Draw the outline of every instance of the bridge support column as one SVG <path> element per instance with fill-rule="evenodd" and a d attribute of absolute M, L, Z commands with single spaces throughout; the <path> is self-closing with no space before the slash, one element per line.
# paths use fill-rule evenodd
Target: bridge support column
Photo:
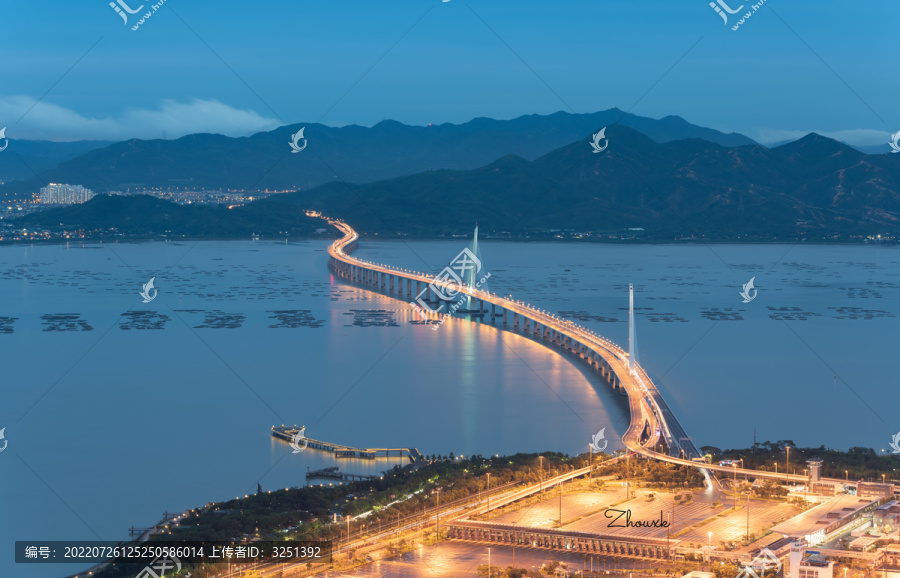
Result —
<path fill-rule="evenodd" d="M 493 303 L 491 303 L 491 323 L 494 324 L 495 324 L 495 304 Z"/>
<path fill-rule="evenodd" d="M 507 316 L 508 310 L 504 308 L 502 311 L 503 317 L 503 324 L 506 325 L 507 325 Z"/>
<path fill-rule="evenodd" d="M 514 320 L 513 324 L 515 328 L 518 328 L 519 326 L 519 316 L 517 312 L 514 312 L 513 315 Z"/>

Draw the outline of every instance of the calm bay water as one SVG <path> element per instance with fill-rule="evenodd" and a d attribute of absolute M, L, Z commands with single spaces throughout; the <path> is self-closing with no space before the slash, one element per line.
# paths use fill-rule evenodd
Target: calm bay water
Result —
<path fill-rule="evenodd" d="M 3 374 L 0 427 L 6 427 L 7 449 L 0 454 L 1 575 L 58 577 L 77 568 L 12 566 L 12 541 L 26 539 L 124 539 L 129 526 L 149 526 L 163 514 L 256 491 L 303 485 L 305 470 L 335 465 L 353 473 L 378 473 L 400 461 L 336 461 L 316 450 L 293 455 L 289 445 L 270 439 L 272 424 L 306 424 L 309 437 L 360 446 L 416 447 L 424 453 L 488 454 L 558 450 L 572 454 L 584 451 L 592 433 L 606 426 L 611 449 L 627 426 L 623 399 L 579 363 L 524 337 L 462 320 L 451 320 L 436 330 L 416 323 L 406 303 L 331 279 L 324 243 L 206 242 L 0 247 L 0 365 Z M 628 282 L 634 282 L 640 358 L 697 444 L 740 448 L 764 440 L 790 439 L 802 445 L 887 447 L 890 436 L 900 428 L 900 397 L 892 366 L 900 309 L 900 255 L 897 248 L 797 246 L 625 246 L 566 244 L 519 244 L 484 241 L 481 246 L 492 289 L 577 320 L 624 345 L 627 337 Z M 465 242 L 361 242 L 359 257 L 437 273 Z M 154 275 L 159 295 L 144 305 L 137 292 Z M 758 295 L 745 305 L 737 292 L 754 275 Z"/>

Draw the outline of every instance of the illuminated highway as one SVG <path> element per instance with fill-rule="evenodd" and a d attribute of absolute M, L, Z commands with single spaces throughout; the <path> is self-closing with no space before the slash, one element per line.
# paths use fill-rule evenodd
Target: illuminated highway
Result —
<path fill-rule="evenodd" d="M 476 288 L 461 286 L 445 281 L 435 281 L 433 276 L 387 265 L 368 262 L 349 255 L 358 240 L 358 235 L 347 223 L 331 220 L 331 224 L 343 232 L 344 236 L 329 247 L 332 269 L 344 276 L 360 279 L 360 271 L 365 271 L 364 283 L 393 287 L 396 278 L 399 292 L 403 292 L 403 281 L 407 281 L 407 294 L 412 293 L 411 286 L 426 286 L 431 282 L 440 287 L 458 289 L 475 299 L 514 314 L 516 326 L 520 316 L 527 327 L 540 327 L 541 334 L 596 366 L 602 366 L 619 386 L 626 389 L 630 403 L 631 425 L 623 437 L 626 447 L 635 451 L 648 451 L 640 441 L 645 430 L 650 432 L 651 448 L 661 436 L 670 448 L 684 449 L 688 457 L 699 457 L 699 453 L 689 440 L 681 427 L 642 368 L 638 364 L 634 376 L 629 371 L 628 354 L 616 344 L 588 329 L 522 302 L 504 297 Z"/>
<path fill-rule="evenodd" d="M 329 246 L 329 266 L 335 274 L 349 281 L 408 298 L 411 305 L 421 286 L 433 285 L 458 291 L 478 301 L 481 309 L 488 303 L 491 307 L 491 321 L 495 322 L 498 307 L 506 329 L 519 328 L 519 318 L 523 321 L 522 332 L 552 343 L 580 357 L 601 373 L 612 385 L 624 388 L 629 401 L 631 422 L 622 439 L 629 451 L 657 460 L 698 468 L 707 472 L 720 472 L 729 477 L 738 475 L 802 483 L 808 482 L 807 476 L 756 470 L 706 463 L 643 368 L 636 361 L 631 370 L 628 353 L 616 344 L 591 330 L 520 301 L 451 282 L 436 280 L 434 276 L 388 265 L 370 262 L 350 256 L 360 236 L 346 223 L 329 219 L 329 223 L 341 231 L 344 236 Z M 401 518 L 381 531 L 354 539 L 348 545 L 346 538 L 336 544 L 335 556 L 347 555 L 350 550 L 364 548 L 402 533 L 433 524 L 440 518 L 451 524 L 490 528 L 498 525 L 494 522 L 477 522 L 470 519 L 487 511 L 487 498 L 470 496 L 439 507 L 428 508 L 424 519 L 417 515 Z M 555 486 L 589 474 L 591 467 L 584 467 L 544 480 L 538 484 L 521 488 L 509 483 L 489 502 L 492 511 Z M 289 563 L 285 565 L 263 564 L 255 566 L 264 578 L 283 570 L 300 569 L 301 563 Z M 555 534 L 592 536 L 591 520 L 585 520 L 583 530 L 552 530 Z M 711 500 L 719 497 L 717 480 L 708 476 Z M 668 510 L 670 503 L 661 499 L 651 508 Z M 420 310 L 436 322 L 443 314 Z M 512 328 L 507 326 L 507 312 L 513 314 Z M 710 507 L 704 503 L 693 507 L 703 510 Z M 626 457 L 621 456 L 603 463 L 608 464 Z M 725 558 L 739 553 L 720 553 Z M 668 452 L 660 451 L 660 446 L 668 447 Z M 322 216 L 310 211 L 309 216 Z"/>
<path fill-rule="evenodd" d="M 388 265 L 370 262 L 350 256 L 359 238 L 359 234 L 343 221 L 328 219 L 329 223 L 339 229 L 344 236 L 329 246 L 330 266 L 335 273 L 352 281 L 409 297 L 411 302 L 419 287 L 431 284 L 460 291 L 481 302 L 514 314 L 513 326 L 518 327 L 518 318 L 523 318 L 523 332 L 533 334 L 579 356 L 595 368 L 614 385 L 625 388 L 629 401 L 631 422 L 622 439 L 628 449 L 651 458 L 722 473 L 802 483 L 808 482 L 808 476 L 716 465 L 699 461 L 699 452 L 643 368 L 635 362 L 633 373 L 629 368 L 628 353 L 618 345 L 589 329 L 523 302 L 478 289 L 438 280 L 434 276 Z M 669 448 L 667 453 L 657 449 L 659 441 Z M 825 481 L 842 482 L 842 480 L 821 478 Z M 440 314 L 428 313 L 436 319 Z M 407 286 L 404 294 L 404 280 Z"/>

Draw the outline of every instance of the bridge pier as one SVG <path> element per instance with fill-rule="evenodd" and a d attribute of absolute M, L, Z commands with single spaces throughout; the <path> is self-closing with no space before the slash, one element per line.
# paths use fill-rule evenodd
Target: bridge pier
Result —
<path fill-rule="evenodd" d="M 503 325 L 507 325 L 507 316 L 508 310 L 504 308 L 502 311 L 503 315 Z"/>

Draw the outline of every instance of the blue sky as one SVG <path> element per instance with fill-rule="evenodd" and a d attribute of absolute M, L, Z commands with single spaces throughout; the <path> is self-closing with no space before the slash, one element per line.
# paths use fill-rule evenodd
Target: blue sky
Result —
<path fill-rule="evenodd" d="M 617 107 L 645 117 L 681 116 L 694 123 L 771 142 L 817 131 L 857 144 L 879 144 L 900 128 L 898 59 L 900 2 L 875 0 L 864 5 L 833 1 L 768 0 L 735 32 L 731 28 L 753 3 L 722 0 L 732 8 L 745 7 L 726 26 L 707 0 L 476 1 L 392 0 L 388 2 L 283 0 L 252 2 L 168 0 L 135 32 L 138 13 L 125 25 L 106 0 L 1 3 L 0 126 L 7 126 L 7 137 L 60 140 L 176 137 L 193 132 L 216 132 L 239 137 L 287 123 L 372 124 L 387 118 L 411 124 L 463 122 L 479 116 L 506 118 L 561 110 L 587 112 Z M 123 0 L 132 8 L 150 9 L 151 1 Z"/>

